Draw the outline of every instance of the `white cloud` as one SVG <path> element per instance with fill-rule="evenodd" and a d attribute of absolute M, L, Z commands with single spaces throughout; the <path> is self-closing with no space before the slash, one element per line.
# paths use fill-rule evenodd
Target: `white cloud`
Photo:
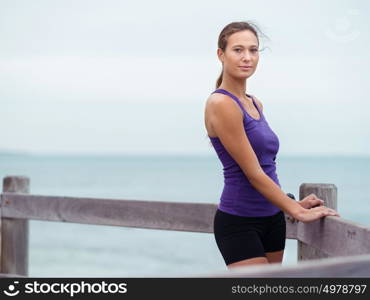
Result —
<path fill-rule="evenodd" d="M 285 1 L 285 5 L 272 1 L 268 9 L 258 1 L 238 2 L 227 8 L 220 2 L 140 2 L 137 7 L 134 2 L 108 1 L 103 5 L 98 1 L 72 1 L 38 2 L 12 1 L 0 6 L 0 37 L 3 42 L 0 51 L 0 94 L 3 111 L 0 127 L 10 129 L 0 132 L 0 149 L 60 152 L 192 152 L 213 153 L 205 137 L 203 114 L 205 100 L 212 91 L 221 68 L 216 55 L 217 37 L 223 26 L 234 20 L 255 20 L 272 41 L 262 41 L 272 49 L 262 53 L 258 70 L 248 81 L 248 91 L 258 97 L 264 104 L 266 117 L 281 139 L 282 154 L 322 153 L 335 154 L 347 153 L 370 154 L 370 106 L 367 98 L 369 91 L 368 79 L 370 42 L 369 37 L 368 4 L 364 2 L 347 2 L 341 6 L 329 1 L 324 3 L 318 1 L 302 2 Z M 342 40 L 344 35 L 350 36 L 351 32 L 358 32 L 352 39 Z"/>

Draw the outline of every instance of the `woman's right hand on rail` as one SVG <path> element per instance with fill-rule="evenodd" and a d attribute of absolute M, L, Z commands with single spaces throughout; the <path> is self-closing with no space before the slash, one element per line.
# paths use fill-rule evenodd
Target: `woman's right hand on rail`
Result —
<path fill-rule="evenodd" d="M 313 208 L 301 210 L 294 218 L 295 219 L 304 223 L 308 223 L 319 219 L 326 216 L 336 216 L 340 217 L 339 213 L 332 209 L 325 206 L 318 206 Z"/>

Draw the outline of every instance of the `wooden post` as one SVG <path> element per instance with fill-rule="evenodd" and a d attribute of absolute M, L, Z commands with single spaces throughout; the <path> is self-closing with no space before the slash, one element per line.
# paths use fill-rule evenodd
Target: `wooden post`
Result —
<path fill-rule="evenodd" d="M 300 185 L 299 194 L 299 200 L 301 200 L 312 193 L 316 195 L 320 199 L 324 200 L 324 205 L 330 208 L 337 210 L 337 187 L 333 184 L 313 184 L 305 183 Z M 328 258 L 326 257 L 330 257 L 325 253 L 302 242 L 298 240 L 297 243 L 297 249 L 298 261 L 313 259 Z"/>
<path fill-rule="evenodd" d="M 27 276 L 28 274 L 28 252 L 29 230 L 29 223 L 27 219 L 20 219 L 2 218 L 1 209 L 8 203 L 3 203 L 1 198 L 0 207 L 0 273 L 11 274 L 15 274 Z M 29 178 L 22 176 L 8 176 L 3 179 L 3 193 L 29 193 Z"/>

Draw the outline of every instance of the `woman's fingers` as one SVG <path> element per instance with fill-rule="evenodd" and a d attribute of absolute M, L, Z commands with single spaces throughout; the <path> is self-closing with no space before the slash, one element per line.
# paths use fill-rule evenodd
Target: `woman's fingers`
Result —
<path fill-rule="evenodd" d="M 296 217 L 296 220 L 301 221 L 304 223 L 308 223 L 319 219 L 326 216 L 336 216 L 340 217 L 339 213 L 333 209 L 330 208 L 322 205 L 321 206 L 317 206 L 312 208 L 307 209 Z M 291 218 L 293 219 L 292 221 L 295 219 Z"/>
<path fill-rule="evenodd" d="M 324 203 L 324 201 L 316 197 L 316 198 L 311 199 L 309 200 L 310 206 L 310 207 L 319 206 L 323 205 Z"/>
<path fill-rule="evenodd" d="M 308 216 L 307 219 L 308 222 L 316 220 L 326 216 L 341 216 L 333 209 L 329 208 L 325 206 L 317 206 L 317 207 L 309 209 L 307 213 L 308 214 L 312 216 Z"/>
<path fill-rule="evenodd" d="M 325 206 L 320 206 L 312 209 L 316 209 L 323 212 L 325 216 L 326 215 L 339 216 L 339 213 L 333 209 L 329 208 Z"/>
<path fill-rule="evenodd" d="M 319 206 L 324 205 L 324 201 L 316 196 L 316 195 L 312 193 L 313 194 L 311 194 L 307 196 L 303 199 L 303 205 L 305 208 L 309 208 Z"/>
<path fill-rule="evenodd" d="M 338 212 L 333 209 L 329 208 L 328 209 L 329 213 L 334 215 L 338 215 L 339 216 Z"/>

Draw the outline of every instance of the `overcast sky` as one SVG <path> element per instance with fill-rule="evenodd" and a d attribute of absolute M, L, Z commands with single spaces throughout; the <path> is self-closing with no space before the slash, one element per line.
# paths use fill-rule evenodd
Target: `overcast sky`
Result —
<path fill-rule="evenodd" d="M 232 21 L 253 21 L 268 38 L 261 38 L 261 47 L 269 47 L 260 53 L 260 60 L 256 72 L 247 81 L 247 92 L 258 97 L 263 103 L 265 116 L 271 127 L 280 137 L 280 155 L 370 155 L 370 8 L 369 1 L 287 1 L 245 1 L 122 1 L 36 0 L 30 1 L 0 0 L 0 97 L 1 101 L 0 136 L 0 150 L 39 153 L 87 153 L 91 154 L 156 153 L 214 154 L 206 137 L 204 122 L 204 105 L 222 68 L 216 54 L 218 36 L 223 27 Z"/>

